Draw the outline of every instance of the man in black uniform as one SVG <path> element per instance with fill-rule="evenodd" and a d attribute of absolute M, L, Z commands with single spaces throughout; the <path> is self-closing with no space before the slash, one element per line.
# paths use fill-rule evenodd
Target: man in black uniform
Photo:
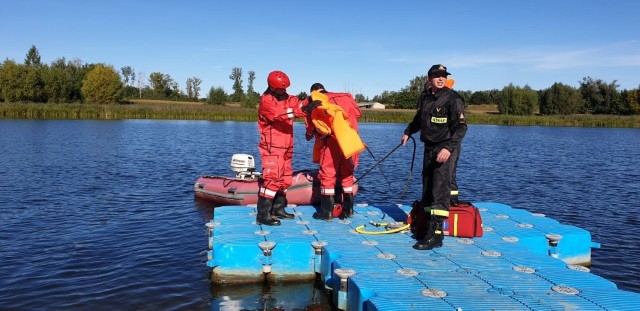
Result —
<path fill-rule="evenodd" d="M 427 231 L 416 236 L 417 242 L 413 247 L 419 250 L 428 250 L 442 246 L 443 236 L 442 228 L 443 222 L 449 215 L 448 207 L 450 202 L 451 188 L 451 168 L 455 161 L 452 155 L 457 152 L 466 133 L 467 129 L 466 120 L 464 114 L 464 99 L 456 92 L 444 86 L 449 74 L 445 66 L 438 64 L 432 66 L 428 72 L 428 81 L 431 87 L 424 90 L 420 97 L 417 112 L 412 121 L 405 130 L 401 140 L 404 145 L 411 134 L 421 131 L 420 139 L 424 144 L 424 153 L 422 177 L 423 187 L 421 204 L 428 216 L 428 226 Z"/>

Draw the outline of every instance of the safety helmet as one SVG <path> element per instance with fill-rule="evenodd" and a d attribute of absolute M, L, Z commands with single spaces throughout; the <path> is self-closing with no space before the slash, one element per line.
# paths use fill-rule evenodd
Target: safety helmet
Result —
<path fill-rule="evenodd" d="M 268 81 L 268 86 L 272 89 L 285 89 L 289 87 L 290 86 L 290 82 L 289 78 L 284 72 L 280 71 L 271 71 L 273 72 L 269 73 L 267 81 Z"/>

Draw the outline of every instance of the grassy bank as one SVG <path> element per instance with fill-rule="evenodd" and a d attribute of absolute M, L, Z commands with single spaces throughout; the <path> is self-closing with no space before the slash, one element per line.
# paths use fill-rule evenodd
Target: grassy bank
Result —
<path fill-rule="evenodd" d="M 253 108 L 244 108 L 236 105 L 222 106 L 208 105 L 200 103 L 189 102 L 155 101 L 144 100 L 125 105 L 54 104 L 0 103 L 0 118 L 11 119 L 88 119 L 109 120 L 132 119 L 199 120 L 222 121 L 257 121 L 257 111 Z M 640 128 L 640 116 L 586 115 L 556 116 L 513 116 L 497 114 L 494 106 L 471 106 L 466 109 L 466 114 L 469 124 L 520 125 L 555 126 L 600 127 Z M 413 117 L 416 111 L 388 109 L 386 110 L 364 110 L 360 122 L 400 123 L 409 123 Z"/>

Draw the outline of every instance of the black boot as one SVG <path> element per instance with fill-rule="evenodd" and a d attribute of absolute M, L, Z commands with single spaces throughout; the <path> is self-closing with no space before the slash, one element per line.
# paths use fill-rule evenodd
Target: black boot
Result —
<path fill-rule="evenodd" d="M 425 237 L 414 244 L 413 248 L 419 250 L 430 250 L 434 248 L 442 247 L 442 243 L 444 238 L 444 234 L 442 230 L 444 218 L 436 216 L 431 216 L 431 219 L 429 223 L 429 228 L 427 233 Z"/>
<path fill-rule="evenodd" d="M 319 212 L 316 212 L 311 216 L 315 219 L 323 220 L 328 221 L 332 221 L 333 215 L 333 209 L 335 204 L 334 197 L 331 195 L 327 196 L 322 194 L 321 199 L 321 207 Z"/>
<path fill-rule="evenodd" d="M 258 225 L 277 226 L 281 224 L 279 220 L 272 218 L 271 214 L 271 210 L 273 205 L 274 200 L 260 196 L 258 197 L 256 222 Z"/>
<path fill-rule="evenodd" d="M 344 193 L 343 196 L 343 200 L 342 204 L 343 212 L 342 214 L 344 218 L 349 218 L 353 217 L 354 212 L 353 209 L 354 202 L 353 201 L 353 194 L 351 193 Z"/>
<path fill-rule="evenodd" d="M 295 217 L 295 215 L 290 213 L 285 212 L 285 208 L 287 205 L 286 195 L 283 193 L 279 193 L 275 195 L 272 211 L 272 216 L 276 217 L 280 219 L 291 219 Z"/>
<path fill-rule="evenodd" d="M 431 215 L 427 213 L 424 209 L 422 204 L 420 200 L 417 200 L 412 203 L 412 209 L 410 213 L 411 221 L 410 229 L 413 234 L 413 237 L 417 240 L 421 240 L 425 238 L 429 230 Z"/>

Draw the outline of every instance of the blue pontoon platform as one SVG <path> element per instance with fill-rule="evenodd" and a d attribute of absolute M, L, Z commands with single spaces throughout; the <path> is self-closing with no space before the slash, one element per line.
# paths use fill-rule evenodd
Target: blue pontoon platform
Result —
<path fill-rule="evenodd" d="M 478 239 L 445 237 L 443 247 L 428 251 L 419 251 L 412 248 L 415 241 L 408 230 L 389 234 L 361 234 L 355 230 L 358 226 L 367 225 L 367 232 L 383 232 L 386 228 L 374 227 L 372 223 L 389 223 L 405 221 L 411 207 L 404 205 L 381 207 L 362 205 L 356 206 L 354 218 L 329 222 L 315 220 L 311 216 L 316 209 L 312 206 L 299 206 L 288 209 L 295 211 L 296 219 L 282 221 L 282 225 L 273 227 L 256 225 L 255 221 L 256 207 L 227 206 L 215 208 L 213 219 L 206 225 L 209 229 L 209 248 L 207 265 L 212 268 L 211 281 L 220 284 L 299 281 L 319 278 L 332 293 L 335 306 L 343 310 L 640 310 L 640 294 L 621 290 L 613 283 L 589 272 L 591 249 L 600 245 L 591 241 L 591 233 L 578 227 L 562 224 L 539 213 L 534 213 L 497 203 L 479 202 L 474 204 L 481 211 L 484 235 Z"/>

